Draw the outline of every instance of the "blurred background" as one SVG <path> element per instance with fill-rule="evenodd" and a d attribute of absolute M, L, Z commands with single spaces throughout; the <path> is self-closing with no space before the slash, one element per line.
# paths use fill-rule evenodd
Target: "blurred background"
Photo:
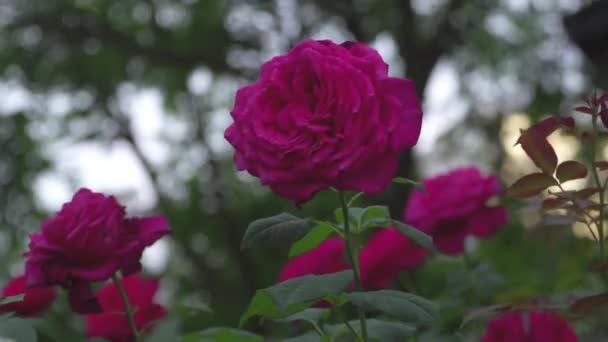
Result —
<path fill-rule="evenodd" d="M 6 267 L 0 268 L 0 279 L 20 273 L 28 233 L 37 230 L 41 219 L 55 212 L 81 186 L 117 195 L 132 214 L 164 213 L 172 223 L 173 235 L 148 249 L 143 260 L 148 273 L 162 277 L 162 301 L 175 308 L 187 301 L 209 304 L 215 313 L 198 312 L 181 319 L 186 332 L 214 325 L 235 326 L 255 289 L 273 284 L 288 250 L 240 250 L 240 240 L 249 221 L 288 210 L 303 216 L 329 217 L 337 205 L 334 193 L 323 193 L 300 209 L 274 195 L 247 174 L 235 172 L 231 148 L 223 137 L 237 88 L 256 79 L 260 64 L 306 38 L 365 41 L 378 50 L 390 66 L 390 74 L 414 79 L 425 113 L 421 139 L 415 149 L 403 155 L 399 175 L 417 179 L 461 165 L 477 164 L 488 172 L 497 172 L 507 184 L 533 168 L 520 149 L 512 147 L 520 129 L 549 114 L 567 114 L 580 97 L 595 87 L 606 87 L 608 1 L 558 0 L 274 0 L 78 0 L 62 1 L 0 0 L 0 257 Z M 529 296 L 592 290 L 598 281 L 586 272 L 593 249 L 582 233 L 573 238 L 570 230 L 534 231 L 525 228 L 535 215 L 519 211 L 517 203 L 510 203 L 512 223 L 495 238 L 474 246 L 485 278 L 479 280 L 480 299 L 463 304 L 462 287 L 476 285 L 450 274 L 454 260 L 435 260 L 418 272 L 418 291 L 432 298 L 443 298 L 454 315 L 446 319 L 445 332 L 455 327 L 464 309 Z M 39 326 L 49 340 L 78 340 L 83 328 L 78 318 L 65 328 L 66 306 L 60 302 Z M 390 206 L 392 215 L 400 219 L 409 188 L 395 185 L 382 194 L 365 200 Z M 551 138 L 561 159 L 575 157 L 581 149 L 574 137 L 557 134 Z M 579 331 L 593 331 L 590 327 L 580 326 Z"/>

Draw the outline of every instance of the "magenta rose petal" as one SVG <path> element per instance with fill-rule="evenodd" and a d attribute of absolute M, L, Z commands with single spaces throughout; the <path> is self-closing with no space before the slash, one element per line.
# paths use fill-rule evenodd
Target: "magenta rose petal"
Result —
<path fill-rule="evenodd" d="M 161 216 L 154 216 L 150 217 L 140 218 L 133 219 L 135 223 L 138 228 L 138 238 L 146 247 L 151 245 L 165 235 L 170 233 L 170 227 L 169 223 L 165 217 Z"/>
<path fill-rule="evenodd" d="M 318 192 L 331 187 L 344 191 L 380 192 L 389 185 L 395 174 L 399 154 L 416 143 L 421 127 L 421 111 L 412 82 L 389 77 L 387 65 L 376 51 L 363 43 L 351 42 L 336 44 L 328 40 L 319 41 L 307 40 L 297 45 L 286 54 L 274 58 L 263 64 L 257 81 L 240 89 L 237 93 L 231 115 L 234 121 L 225 131 L 224 136 L 235 149 L 234 160 L 238 170 L 245 170 L 259 179 L 262 185 L 268 186 L 278 195 L 300 205 L 309 200 Z"/>
<path fill-rule="evenodd" d="M 507 212 L 505 208 L 501 207 L 488 207 L 477 212 L 469 219 L 468 224 L 470 228 L 470 233 L 478 237 L 483 238 L 490 236 L 496 232 L 501 226 L 507 222 Z"/>

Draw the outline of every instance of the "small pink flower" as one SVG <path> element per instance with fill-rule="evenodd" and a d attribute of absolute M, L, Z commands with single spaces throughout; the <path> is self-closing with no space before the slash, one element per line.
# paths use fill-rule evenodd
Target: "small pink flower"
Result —
<path fill-rule="evenodd" d="M 113 196 L 107 196 L 83 188 L 78 191 L 70 202 L 66 203 L 56 215 L 44 221 L 41 226 L 41 232 L 30 235 L 29 250 L 26 254 L 26 279 L 29 287 L 38 286 L 59 285 L 68 289 L 70 302 L 74 310 L 81 313 L 98 311 L 99 307 L 90 288 L 90 282 L 108 280 L 117 270 L 126 275 L 139 271 L 141 267 L 140 258 L 144 249 L 169 232 L 169 225 L 165 218 L 160 216 L 141 218 L 126 218 L 125 210 Z"/>
<path fill-rule="evenodd" d="M 52 287 L 40 287 L 28 289 L 26 285 L 26 281 L 25 276 L 22 275 L 11 279 L 2 290 L 0 298 L 4 298 L 24 294 L 24 296 L 22 300 L 0 305 L 0 314 L 12 312 L 19 316 L 26 317 L 31 317 L 38 316 L 50 306 L 56 297 L 56 290 Z"/>
<path fill-rule="evenodd" d="M 470 167 L 456 169 L 444 174 L 422 180 L 426 191 L 415 190 L 408 201 L 404 214 L 404 221 L 432 236 L 436 247 L 445 254 L 455 255 L 464 252 L 464 242 L 467 236 L 487 237 L 495 233 L 507 220 L 507 212 L 502 206 L 489 206 L 487 203 L 489 199 L 499 194 L 501 190 L 498 180 L 495 176 L 483 176 L 478 168 Z"/>
<path fill-rule="evenodd" d="M 380 228 L 363 248 L 359 256 L 362 286 L 369 289 L 379 289 L 388 287 L 397 275 L 402 271 L 416 267 L 423 263 L 426 255 L 426 251 L 412 242 L 394 228 Z M 312 274 L 316 275 L 333 273 L 346 270 L 351 268 L 347 259 L 344 241 L 339 237 L 331 237 L 312 250 L 290 260 L 283 268 L 279 277 L 279 281 L 284 281 L 289 279 Z"/>
<path fill-rule="evenodd" d="M 311 199 L 317 192 L 332 187 L 342 191 L 355 190 L 372 194 L 380 192 L 390 183 L 396 172 L 400 152 L 415 145 L 420 134 L 422 114 L 413 83 L 408 80 L 388 76 L 388 67 L 377 52 L 363 43 L 351 42 L 336 44 L 328 40 L 319 41 L 307 40 L 297 45 L 286 54 L 274 58 L 263 65 L 258 81 L 239 89 L 231 115 L 235 122 L 225 131 L 225 137 L 235 148 L 234 158 L 237 168 L 260 178 L 261 183 L 269 186 L 277 195 L 301 204 Z"/>
<path fill-rule="evenodd" d="M 118 289 L 114 283 L 109 283 L 97 292 L 97 297 L 102 309 L 102 313 L 90 314 L 85 315 L 86 324 L 88 337 L 101 337 L 113 342 L 131 342 L 135 341 L 125 311 L 125 307 Z M 159 287 L 159 281 L 156 279 L 145 279 L 138 275 L 133 275 L 121 279 L 121 283 L 125 289 L 129 303 L 134 313 L 134 318 L 138 331 L 143 332 L 151 330 L 156 322 L 166 316 L 167 313 L 164 307 L 158 304 L 154 303 L 154 297 Z"/>
<path fill-rule="evenodd" d="M 549 312 L 533 311 L 527 314 L 525 313 L 514 312 L 505 314 L 493 320 L 489 324 L 485 334 L 482 339 L 482 342 L 577 342 L 578 339 L 573 330 L 565 320 L 555 314 Z"/>

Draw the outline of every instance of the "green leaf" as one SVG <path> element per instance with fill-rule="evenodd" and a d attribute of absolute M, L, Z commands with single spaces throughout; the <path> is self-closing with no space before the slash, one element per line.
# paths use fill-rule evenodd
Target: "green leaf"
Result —
<path fill-rule="evenodd" d="M 3 305 L 19 301 L 22 301 L 24 297 L 24 294 L 22 293 L 17 295 L 4 297 L 0 298 L 0 305 Z"/>
<path fill-rule="evenodd" d="M 294 314 L 288 316 L 284 318 L 274 319 L 274 321 L 283 323 L 287 322 L 300 321 L 316 322 L 327 317 L 330 311 L 330 310 L 326 309 L 316 308 L 309 308 Z"/>
<path fill-rule="evenodd" d="M 178 320 L 174 319 L 167 319 L 159 322 L 149 335 L 145 339 L 146 342 L 166 342 L 179 341 L 179 324 Z"/>
<path fill-rule="evenodd" d="M 368 292 L 354 292 L 349 294 L 350 301 L 356 306 L 363 308 L 367 310 L 380 311 L 403 321 L 422 324 L 429 323 L 438 319 L 439 315 L 439 307 L 436 303 L 421 297 L 408 293 L 392 290 L 380 290 Z"/>
<path fill-rule="evenodd" d="M 214 327 L 182 337 L 181 341 L 184 342 L 262 342 L 264 341 L 262 337 L 246 331 L 232 328 Z"/>
<path fill-rule="evenodd" d="M 407 185 L 412 185 L 417 189 L 422 192 L 426 192 L 426 191 L 423 184 L 419 182 L 403 177 L 396 177 L 392 179 L 393 183 Z"/>
<path fill-rule="evenodd" d="M 389 341 L 404 341 L 404 338 L 414 335 L 417 329 L 411 325 L 402 322 L 382 320 L 380 319 L 367 319 L 368 340 L 380 342 Z M 350 330 L 345 324 L 326 327 L 326 330 L 338 341 L 357 341 Z M 359 320 L 354 320 L 348 322 L 360 335 L 361 333 L 360 323 Z M 341 337 L 348 337 L 348 339 L 340 338 Z"/>
<path fill-rule="evenodd" d="M 15 318 L 10 318 L 8 319 L 0 320 L 0 340 L 4 339 L 8 339 L 9 341 L 24 342 L 37 342 L 37 337 L 36 332 L 27 320 Z"/>
<path fill-rule="evenodd" d="M 294 243 L 291 247 L 289 253 L 290 258 L 300 255 L 309 251 L 313 249 L 330 236 L 334 231 L 333 227 L 328 223 L 321 223 L 316 226 L 301 239 Z"/>
<path fill-rule="evenodd" d="M 291 279 L 277 284 L 263 290 L 267 292 L 283 311 L 293 305 L 320 299 L 330 295 L 337 295 L 344 291 L 352 281 L 353 277 L 353 272 L 348 270 L 335 273 L 320 275 L 309 275 Z"/>
<path fill-rule="evenodd" d="M 390 216 L 388 208 L 384 206 L 378 206 L 377 205 L 363 208 L 357 207 L 352 207 L 348 209 L 349 215 L 349 224 L 352 232 L 358 234 L 363 232 L 369 229 L 387 225 L 390 224 Z M 344 223 L 343 213 L 341 208 L 337 208 L 334 213 L 337 221 L 342 224 Z"/>
<path fill-rule="evenodd" d="M 547 188 L 558 184 L 556 180 L 551 176 L 541 173 L 532 173 L 534 174 L 529 174 L 520 178 L 507 189 L 506 194 L 508 196 L 518 198 L 525 198 L 533 196 L 538 194 Z"/>
<path fill-rule="evenodd" d="M 432 237 L 421 231 L 417 229 L 399 221 L 393 220 L 393 224 L 398 230 L 417 244 L 431 251 L 435 250 Z"/>
<path fill-rule="evenodd" d="M 243 327 L 248 320 L 255 316 L 259 316 L 274 319 L 285 317 L 297 312 L 301 311 L 309 306 L 309 303 L 305 303 L 292 306 L 286 310 L 281 309 L 274 301 L 270 295 L 264 288 L 256 292 L 245 313 L 241 317 L 239 323 L 239 327 Z"/>
<path fill-rule="evenodd" d="M 242 243 L 242 248 L 248 248 L 258 243 L 262 243 L 268 245 L 288 245 L 300 239 L 308 233 L 312 227 L 310 220 L 306 219 L 302 219 L 288 213 L 282 213 L 277 215 L 253 221 L 248 227 L 244 235 Z"/>
<path fill-rule="evenodd" d="M 587 169 L 584 165 L 579 162 L 572 160 L 566 161 L 560 164 L 557 168 L 556 172 L 556 176 L 561 183 L 571 180 L 583 178 L 587 177 Z"/>

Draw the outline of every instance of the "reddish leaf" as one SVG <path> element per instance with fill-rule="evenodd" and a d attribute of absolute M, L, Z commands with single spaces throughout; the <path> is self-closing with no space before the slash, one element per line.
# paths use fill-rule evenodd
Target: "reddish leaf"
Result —
<path fill-rule="evenodd" d="M 574 110 L 578 112 L 589 114 L 592 114 L 592 109 L 586 106 L 579 106 L 574 109 Z"/>
<path fill-rule="evenodd" d="M 585 178 L 587 175 L 587 168 L 582 164 L 576 161 L 570 160 L 572 161 L 566 161 L 562 163 L 557 167 L 556 176 L 560 182 L 564 182 L 575 179 Z"/>
<path fill-rule="evenodd" d="M 599 104 L 599 115 L 604 126 L 604 127 L 608 128 L 608 107 L 605 101 Z"/>
<path fill-rule="evenodd" d="M 544 200 L 543 199 L 542 205 L 543 209 L 548 210 L 561 208 L 570 202 L 568 199 L 564 198 L 548 198 Z"/>
<path fill-rule="evenodd" d="M 605 262 L 592 266 L 592 271 L 599 272 L 603 272 L 608 270 L 608 262 Z"/>
<path fill-rule="evenodd" d="M 604 170 L 608 169 L 608 161 L 598 161 L 593 163 L 593 166 L 599 170 Z"/>
<path fill-rule="evenodd" d="M 591 132 L 585 131 L 581 133 L 581 138 L 584 143 L 591 143 L 595 139 L 595 135 Z"/>
<path fill-rule="evenodd" d="M 600 189 L 598 188 L 586 188 L 578 191 L 576 191 L 575 196 L 578 199 L 585 199 L 593 195 L 598 192 L 599 192 Z"/>
<path fill-rule="evenodd" d="M 603 305 L 608 304 L 608 293 L 602 293 L 600 294 L 586 297 L 576 300 L 570 307 L 570 311 L 576 314 L 584 314 L 599 306 Z"/>
<path fill-rule="evenodd" d="M 557 156 L 553 148 L 546 139 L 546 138 L 533 129 L 527 129 L 529 130 L 523 131 L 518 141 L 526 153 L 534 163 L 538 167 L 547 175 L 552 175 L 557 165 Z"/>
<path fill-rule="evenodd" d="M 542 173 L 534 173 L 522 177 L 519 179 L 506 190 L 506 195 L 512 197 L 521 198 L 525 198 L 533 196 L 539 193 L 549 187 L 557 184 L 556 180 L 552 177 Z"/>
<path fill-rule="evenodd" d="M 553 116 L 536 123 L 527 129 L 532 130 L 542 137 L 546 138 L 550 135 L 556 130 L 562 126 L 570 128 L 574 128 L 575 122 L 572 117 L 559 117 Z M 520 141 L 518 139 L 518 144 Z"/>

